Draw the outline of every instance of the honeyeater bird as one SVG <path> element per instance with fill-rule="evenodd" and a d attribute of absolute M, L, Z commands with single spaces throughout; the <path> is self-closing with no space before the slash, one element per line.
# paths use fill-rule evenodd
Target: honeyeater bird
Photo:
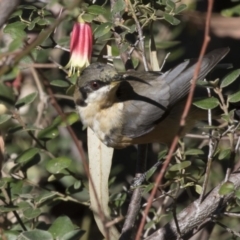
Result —
<path fill-rule="evenodd" d="M 186 98 L 190 88 L 197 60 L 191 59 L 182 63 L 170 70 L 164 73 L 156 72 L 136 71 L 132 70 L 122 73 L 118 73 L 112 66 L 97 62 L 90 65 L 83 71 L 77 82 L 74 97 L 78 112 L 80 116 L 82 123 L 92 129 L 100 140 L 109 147 L 118 148 L 122 148 L 134 144 L 143 144 L 156 142 L 170 144 L 177 133 L 179 128 L 180 119 L 186 102 Z M 229 52 L 229 48 L 222 48 L 213 51 L 204 56 L 198 77 L 202 81 L 205 77 L 224 56 Z M 206 118 L 208 112 L 197 107 L 192 106 L 189 112 L 184 129 L 182 132 L 184 134 L 192 128 L 197 120 L 202 120 Z"/>

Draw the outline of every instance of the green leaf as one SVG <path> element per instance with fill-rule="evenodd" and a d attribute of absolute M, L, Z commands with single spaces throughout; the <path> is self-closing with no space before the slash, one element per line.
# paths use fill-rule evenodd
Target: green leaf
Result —
<path fill-rule="evenodd" d="M 52 125 L 48 127 L 40 131 L 39 130 L 38 137 L 39 139 L 45 141 L 46 141 L 56 138 L 59 134 L 59 132 L 56 126 L 54 125 Z"/>
<path fill-rule="evenodd" d="M 225 150 L 220 151 L 218 158 L 220 160 L 224 160 L 229 159 L 229 158 L 231 154 L 231 149 L 223 149 Z"/>
<path fill-rule="evenodd" d="M 18 39 L 16 38 L 22 39 L 26 37 L 26 34 L 24 30 L 26 27 L 26 26 L 23 22 L 17 21 L 16 22 L 8 24 L 4 29 L 3 31 L 4 33 L 8 33 L 12 38 L 13 39 Z"/>
<path fill-rule="evenodd" d="M 4 103 L 6 103 L 12 105 L 14 104 L 14 99 L 15 99 L 13 91 L 13 89 L 9 87 L 2 83 L 0 83 L 0 101 Z"/>
<path fill-rule="evenodd" d="M 65 116 L 65 122 L 62 118 L 62 116 L 58 116 L 54 119 L 53 124 L 55 126 L 67 127 L 65 126 L 70 125 L 71 125 L 78 121 L 79 121 L 79 115 L 75 112 L 69 112 L 71 113 L 66 113 Z"/>
<path fill-rule="evenodd" d="M 49 83 L 53 86 L 60 87 L 64 88 L 69 87 L 70 84 L 66 81 L 60 80 L 54 80 Z"/>
<path fill-rule="evenodd" d="M 9 19 L 13 18 L 17 16 L 21 16 L 23 12 L 22 9 L 19 9 L 14 12 L 12 14 L 9 18 Z"/>
<path fill-rule="evenodd" d="M 186 151 L 185 154 L 186 155 L 201 155 L 205 153 L 200 149 L 190 149 Z"/>
<path fill-rule="evenodd" d="M 56 239 L 62 239 L 63 236 L 68 233 L 74 230 L 74 228 L 75 228 L 70 219 L 66 216 L 62 216 L 60 217 L 59 217 L 54 221 L 52 225 L 49 229 L 48 231 L 51 233 L 55 240 Z"/>
<path fill-rule="evenodd" d="M 158 153 L 158 161 L 162 160 L 165 156 L 166 158 L 166 156 L 168 152 L 168 150 L 166 149 Z"/>
<path fill-rule="evenodd" d="M 202 86 L 208 88 L 214 88 L 214 86 L 212 82 L 210 81 L 197 80 L 197 85 Z"/>
<path fill-rule="evenodd" d="M 6 81 L 10 80 L 12 83 L 12 80 L 16 78 L 19 74 L 19 72 L 20 72 L 18 67 L 14 67 L 6 73 L 0 77 L 0 78 L 2 81 Z M 1 91 L 3 91 L 1 87 L 0 95 L 1 94 L 5 93 Z M 2 85 L 6 87 L 8 86 L 4 85 Z M 12 88 L 11 89 L 12 91 Z"/>
<path fill-rule="evenodd" d="M 22 210 L 24 210 L 30 208 L 31 208 L 31 206 L 28 202 L 24 201 L 18 203 L 18 207 Z M 33 199 L 33 196 L 32 197 Z"/>
<path fill-rule="evenodd" d="M 23 7 L 23 5 L 21 6 L 25 9 L 34 10 L 38 10 L 37 7 L 36 7 L 32 5 L 24 5 Z"/>
<path fill-rule="evenodd" d="M 15 159 L 15 162 L 18 163 L 25 163 L 32 159 L 32 158 L 38 154 L 39 154 L 39 151 L 41 151 L 37 148 L 33 148 L 29 149 L 25 151 Z"/>
<path fill-rule="evenodd" d="M 4 236 L 6 240 L 17 240 L 18 238 L 19 232 L 17 231 L 8 230 L 4 230 Z M 3 237 L 2 240 L 4 240 Z"/>
<path fill-rule="evenodd" d="M 48 177 L 47 181 L 50 182 L 54 181 L 59 180 L 67 175 L 66 174 L 64 171 L 64 173 L 52 174 Z"/>
<path fill-rule="evenodd" d="M 64 157 L 58 157 L 60 158 L 51 159 L 51 160 L 47 162 L 46 167 L 47 171 L 53 174 L 55 174 L 59 173 L 64 169 L 68 168 L 70 165 L 72 161 L 70 158 Z"/>
<path fill-rule="evenodd" d="M 74 182 L 74 187 L 73 185 L 74 189 L 79 189 L 80 188 L 82 184 L 81 181 L 78 180 Z"/>
<path fill-rule="evenodd" d="M 41 210 L 39 209 L 28 208 L 24 210 L 23 213 L 24 217 L 28 219 L 32 219 L 37 217 L 41 214 Z"/>
<path fill-rule="evenodd" d="M 151 169 L 147 171 L 146 178 L 146 180 L 149 180 L 152 175 L 154 174 L 157 169 L 157 167 L 152 167 Z"/>
<path fill-rule="evenodd" d="M 125 6 L 125 1 L 123 0 L 118 0 L 116 1 L 115 2 L 113 6 L 112 13 L 113 14 L 114 14 L 118 12 L 120 12 L 124 10 L 126 5 Z"/>
<path fill-rule="evenodd" d="M 22 161 L 19 163 L 18 161 L 17 164 L 11 169 L 12 173 L 19 171 L 20 169 L 24 172 L 28 171 L 26 170 L 33 166 L 39 163 L 41 159 L 40 160 L 40 156 L 39 154 L 35 154 L 33 157 L 29 158 L 27 156 L 27 159 L 22 158 Z M 31 154 L 30 152 L 29 156 Z"/>
<path fill-rule="evenodd" d="M 232 103 L 235 103 L 240 101 L 240 91 L 237 92 L 228 96 L 228 101 Z"/>
<path fill-rule="evenodd" d="M 15 103 L 15 107 L 18 108 L 19 108 L 25 105 L 32 103 L 36 98 L 38 94 L 38 92 L 33 92 L 35 93 L 32 93 L 20 99 Z"/>
<path fill-rule="evenodd" d="M 34 29 L 36 24 L 35 22 L 31 22 L 28 27 L 29 32 L 30 31 Z"/>
<path fill-rule="evenodd" d="M 223 88 L 231 84 L 232 83 L 239 77 L 240 73 L 240 69 L 237 69 L 233 71 L 225 76 L 222 81 L 220 87 Z"/>
<path fill-rule="evenodd" d="M 7 177 L 0 179 L 0 188 L 1 188 L 5 187 L 7 183 L 11 181 L 11 178 L 5 178 Z"/>
<path fill-rule="evenodd" d="M 98 38 L 106 34 L 110 31 L 112 24 L 107 22 L 105 23 L 104 23 L 98 26 L 94 34 L 95 38 Z"/>
<path fill-rule="evenodd" d="M 202 192 L 202 186 L 198 185 L 195 185 L 195 191 L 199 194 L 203 193 Z"/>
<path fill-rule="evenodd" d="M 2 124 L 10 119 L 11 119 L 12 116 L 10 115 L 5 114 L 1 114 L 0 117 L 0 124 Z"/>
<path fill-rule="evenodd" d="M 92 5 L 88 7 L 87 10 L 89 13 L 96 15 L 102 15 L 107 13 L 107 10 L 104 8 L 98 5 Z"/>
<path fill-rule="evenodd" d="M 240 189 L 238 188 L 235 192 L 235 196 L 239 199 L 240 199 Z"/>
<path fill-rule="evenodd" d="M 21 38 L 17 38 L 13 40 L 9 45 L 8 49 L 9 51 L 13 51 L 18 50 L 18 49 L 23 47 L 24 45 L 24 43 Z"/>
<path fill-rule="evenodd" d="M 18 240 L 44 240 L 42 239 L 47 240 L 52 240 L 54 239 L 51 234 L 47 231 L 41 230 L 36 229 L 36 230 L 27 231 L 23 232 L 18 236 Z"/>
<path fill-rule="evenodd" d="M 166 21 L 173 25 L 178 25 L 180 22 L 181 21 L 171 15 L 167 13 L 164 13 L 163 16 Z"/>
<path fill-rule="evenodd" d="M 144 189 L 144 190 L 143 194 L 147 193 L 151 191 L 153 189 L 154 185 L 155 184 L 151 183 L 147 185 Z"/>
<path fill-rule="evenodd" d="M 35 202 L 37 203 L 38 207 L 39 205 L 44 203 L 45 202 L 50 200 L 51 199 L 55 198 L 57 196 L 57 192 L 51 192 L 44 190 L 35 198 Z"/>
<path fill-rule="evenodd" d="M 217 98 L 213 97 L 209 98 L 206 98 L 198 100 L 196 100 L 193 102 L 193 106 L 194 105 L 202 109 L 209 110 L 207 109 L 212 109 L 218 106 L 219 104 L 219 102 Z"/>
<path fill-rule="evenodd" d="M 178 14 L 183 11 L 187 9 L 187 5 L 186 4 L 182 4 L 178 6 L 175 10 L 175 14 Z"/>
<path fill-rule="evenodd" d="M 20 207 L 14 206 L 9 207 L 11 206 L 0 206 L 0 213 L 11 212 L 15 210 L 18 210 L 19 208 Z"/>
<path fill-rule="evenodd" d="M 156 48 L 159 49 L 166 49 L 171 48 L 180 44 L 180 41 L 160 41 L 162 42 L 157 42 L 156 44 Z"/>
<path fill-rule="evenodd" d="M 86 14 L 82 15 L 82 17 L 85 22 L 91 23 L 94 19 L 96 16 L 95 15 L 84 13 Z"/>
<path fill-rule="evenodd" d="M 172 165 L 169 169 L 169 171 L 179 171 L 188 167 L 191 166 L 191 161 L 183 161 L 183 162 Z"/>
<path fill-rule="evenodd" d="M 240 15 L 240 4 L 237 5 L 231 8 L 221 11 L 221 14 L 225 17 L 230 17 L 236 15 Z"/>
<path fill-rule="evenodd" d="M 144 227 L 144 230 L 146 230 L 154 226 L 155 224 L 156 226 L 156 221 L 152 220 L 148 222 L 147 223 Z"/>
<path fill-rule="evenodd" d="M 45 18 L 41 18 L 43 19 L 39 19 L 37 22 L 38 25 L 43 26 L 48 24 Z"/>
<path fill-rule="evenodd" d="M 82 230 L 78 229 L 80 230 L 74 230 L 69 232 L 64 235 L 63 236 L 61 239 L 62 240 L 79 240 L 85 232 L 86 231 Z"/>
<path fill-rule="evenodd" d="M 220 196 L 221 195 L 226 195 L 232 193 L 234 191 L 234 187 L 235 188 L 233 183 L 229 181 L 228 181 L 224 183 L 223 184 L 220 188 L 219 191 Z"/>
<path fill-rule="evenodd" d="M 171 10 L 175 9 L 175 5 L 176 5 L 173 1 L 169 0 L 167 0 L 166 5 L 170 7 Z"/>

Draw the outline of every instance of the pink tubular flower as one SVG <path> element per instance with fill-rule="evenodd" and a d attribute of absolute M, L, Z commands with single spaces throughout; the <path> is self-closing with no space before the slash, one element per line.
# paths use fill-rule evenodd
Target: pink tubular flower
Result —
<path fill-rule="evenodd" d="M 71 55 L 70 60 L 66 67 L 66 68 L 70 68 L 69 71 L 69 75 L 70 77 L 73 73 L 74 74 L 76 70 L 78 75 L 80 74 L 81 70 L 88 66 L 90 64 L 92 49 L 92 41 L 93 43 L 92 35 L 92 31 L 90 25 L 87 23 L 79 16 L 78 18 L 78 22 L 74 24 L 70 39 L 70 53 Z"/>

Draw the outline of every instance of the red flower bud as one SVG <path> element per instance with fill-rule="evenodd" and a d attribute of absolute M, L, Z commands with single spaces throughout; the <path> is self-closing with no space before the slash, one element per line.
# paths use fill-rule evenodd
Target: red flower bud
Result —
<path fill-rule="evenodd" d="M 92 51 L 92 43 L 93 41 L 92 36 L 92 32 L 91 28 L 89 24 L 83 21 L 84 20 L 80 17 L 79 17 L 77 22 L 74 24 L 70 39 L 70 53 L 71 55 L 70 60 L 66 67 L 66 68 L 70 68 L 69 71 L 69 75 L 70 77 L 73 73 L 74 74 L 76 70 L 78 75 L 80 74 L 81 70 L 88 66 L 90 63 Z"/>

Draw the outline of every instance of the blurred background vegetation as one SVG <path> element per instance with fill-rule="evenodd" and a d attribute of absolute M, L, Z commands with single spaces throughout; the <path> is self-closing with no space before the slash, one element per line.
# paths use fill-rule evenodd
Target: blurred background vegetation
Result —
<path fill-rule="evenodd" d="M 83 19 L 90 23 L 93 31 L 94 43 L 92 62 L 97 61 L 111 62 L 112 58 L 107 59 L 106 44 L 111 46 L 114 66 L 120 71 L 124 71 L 124 65 L 118 56 L 122 52 L 131 49 L 138 39 L 135 23 L 124 0 L 117 0 L 112 12 L 110 10 L 110 2 L 106 0 L 86 1 L 43 0 L 35 1 L 21 1 L 2 28 L 0 35 L 0 157 L 1 162 L 0 199 L 0 238 L 4 240 L 9 239 L 103 239 L 96 225 L 89 207 L 88 182 L 82 166 L 82 160 L 65 123 L 59 113 L 58 108 L 66 114 L 66 118 L 80 142 L 87 157 L 86 131 L 76 115 L 72 94 L 72 87 L 76 80 L 76 75 L 69 78 L 65 67 L 69 60 L 69 43 L 72 27 L 79 14 L 84 12 Z M 160 66 L 162 64 L 167 53 L 171 53 L 164 66 L 163 72 L 186 59 L 198 57 L 202 45 L 207 5 L 207 1 L 201 0 L 163 1 L 140 0 L 132 2 L 137 17 L 143 27 L 146 55 L 149 61 L 149 39 L 154 38 Z M 177 213 L 198 197 L 205 171 L 208 152 L 208 139 L 202 139 L 203 124 L 199 123 L 190 135 L 185 138 L 182 144 L 183 160 L 189 160 L 196 163 L 190 165 L 181 165 L 182 169 L 172 169 L 165 179 L 165 191 L 179 188 L 176 195 Z M 234 69 L 239 68 L 240 58 L 240 1 L 215 1 L 211 23 L 211 39 L 208 50 L 224 47 L 230 47 L 230 51 L 223 63 L 231 63 Z M 128 188 L 134 175 L 137 149 L 133 146 L 122 150 L 115 150 L 109 184 L 110 192 L 110 207 L 113 218 L 125 216 L 129 200 Z M 221 142 L 216 152 L 208 186 L 208 191 L 223 180 L 228 163 L 229 151 L 229 140 L 226 136 Z M 153 204 L 145 230 L 149 232 L 169 221 L 172 217 L 171 207 L 173 202 L 171 198 L 163 198 Z M 122 40 L 121 49 L 117 48 L 113 35 L 113 25 L 112 14 L 119 12 L 124 20 L 119 26 Z M 148 168 L 154 164 L 160 157 L 166 155 L 166 147 L 154 144 L 149 147 Z M 233 239 L 232 234 L 216 225 L 210 239 Z M 138 70 L 144 70 L 137 45 L 132 54 L 133 66 Z M 234 230 L 239 232 L 239 219 L 223 217 L 221 221 Z M 148 199 L 149 191 L 153 188 L 154 175 L 143 187 L 144 191 L 143 203 Z M 211 75 L 212 80 L 223 77 L 230 70 L 220 69 Z M 240 88 L 238 80 L 226 91 L 231 94 Z M 229 208 L 239 211 L 237 198 Z M 160 206 L 164 207 L 159 217 L 158 212 Z M 123 220 L 116 225 L 121 230 Z M 173 161 L 171 168 L 177 162 Z M 206 239 L 201 235 L 199 239 Z"/>

